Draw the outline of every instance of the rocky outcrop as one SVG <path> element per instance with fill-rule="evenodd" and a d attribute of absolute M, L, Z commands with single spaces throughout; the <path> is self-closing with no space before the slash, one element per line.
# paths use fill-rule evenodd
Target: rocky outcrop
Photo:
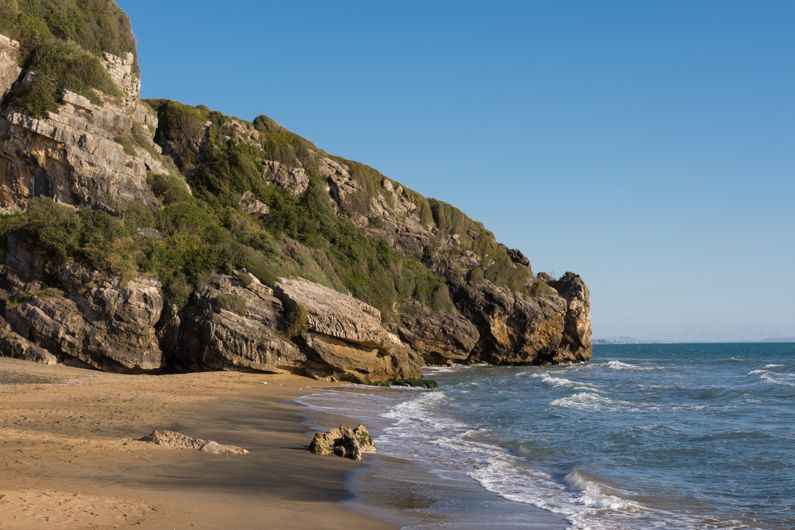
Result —
<path fill-rule="evenodd" d="M 376 448 L 372 437 L 364 425 L 359 425 L 356 427 L 342 426 L 323 432 L 316 433 L 308 449 L 313 453 L 321 456 L 334 455 L 358 461 L 362 460 L 363 454 L 376 453 Z"/>
<path fill-rule="evenodd" d="M 241 195 L 239 203 L 243 211 L 249 214 L 260 217 L 265 217 L 270 211 L 269 207 L 264 203 L 258 200 L 253 192 L 247 191 Z"/>
<path fill-rule="evenodd" d="M 68 294 L 34 284 L 27 284 L 23 300 L 18 305 L 6 306 L 6 318 L 15 332 L 26 340 L 36 343 L 58 357 L 71 357 L 96 368 L 112 371 L 135 372 L 159 370 L 165 365 L 165 360 L 159 348 L 154 327 L 159 318 L 162 305 L 158 284 L 153 281 L 132 281 L 125 285 L 96 276 L 88 279 L 85 294 L 74 291 Z"/>
<path fill-rule="evenodd" d="M 307 352 L 308 360 L 304 367 L 305 372 L 316 377 L 365 383 L 378 381 L 420 378 L 422 359 L 396 336 L 385 329 L 378 310 L 359 300 L 321 285 L 300 279 L 281 279 L 274 287 L 274 295 L 280 299 L 294 320 L 303 320 L 298 324 L 299 338 Z"/>
<path fill-rule="evenodd" d="M 435 272 L 447 280 L 459 314 L 434 312 L 410 302 L 393 316 L 399 323 L 393 329 L 430 363 L 469 362 L 484 361 L 502 364 L 532 364 L 590 358 L 590 327 L 580 325 L 589 309 L 587 288 L 575 302 L 558 293 L 545 282 L 533 278 L 530 261 L 519 249 L 510 249 L 496 242 L 492 234 L 451 206 L 440 203 L 430 203 L 431 216 L 423 204 L 424 199 L 387 178 L 381 178 L 380 187 L 370 189 L 354 176 L 351 166 L 333 158 L 318 156 L 318 175 L 325 180 L 329 195 L 339 214 L 348 216 L 357 226 L 386 241 L 406 255 L 421 260 Z M 481 279 L 487 269 L 499 269 L 497 274 L 510 279 L 512 286 Z"/>
<path fill-rule="evenodd" d="M 467 285 L 455 292 L 456 301 L 463 314 L 475 324 L 481 332 L 478 348 L 470 361 L 482 361 L 497 364 L 538 364 L 549 361 L 559 348 L 562 340 L 566 310 L 566 302 L 560 297 L 553 293 L 547 296 L 533 297 L 498 286 L 485 280 L 476 286 Z"/>
<path fill-rule="evenodd" d="M 304 169 L 300 167 L 289 167 L 277 161 L 268 160 L 264 162 L 264 175 L 265 179 L 275 184 L 295 196 L 301 195 L 308 188 L 309 182 L 309 178 Z"/>
<path fill-rule="evenodd" d="M 159 282 L 150 279 L 138 278 L 124 282 L 119 278 L 111 278 L 74 263 L 67 263 L 61 266 L 51 265 L 32 249 L 28 248 L 12 238 L 9 243 L 9 266 L 4 270 L 2 279 L 5 302 L 5 316 L 17 345 L 2 349 L 3 353 L 17 351 L 31 343 L 50 353 L 46 356 L 38 350 L 27 348 L 29 352 L 49 363 L 55 358 L 72 358 L 99 369 L 124 372 L 138 372 L 160 370 L 165 364 L 165 359 L 159 347 L 155 328 L 161 316 L 163 302 Z M 45 274 L 52 284 L 45 283 Z"/>
<path fill-rule="evenodd" d="M 19 65 L 20 55 L 20 43 L 0 34 L 0 103 L 2 101 L 14 83 L 19 77 L 22 71 Z"/>
<path fill-rule="evenodd" d="M 163 430 L 156 430 L 139 440 L 170 448 L 194 450 L 205 453 L 218 455 L 237 456 L 246 455 L 250 452 L 243 448 L 237 446 L 221 444 L 217 442 L 193 438 L 178 432 Z"/>
<path fill-rule="evenodd" d="M 403 309 L 401 313 L 398 331 L 401 338 L 415 351 L 422 355 L 426 363 L 434 365 L 442 365 L 467 362 L 472 352 L 478 343 L 480 335 L 476 326 L 460 315 L 447 313 L 435 312 L 417 303 Z"/>
<path fill-rule="evenodd" d="M 58 358 L 44 349 L 15 333 L 11 327 L 4 319 L 0 319 L 0 356 L 13 358 L 48 365 L 53 365 L 58 363 Z"/>
<path fill-rule="evenodd" d="M 513 262 L 526 267 L 530 267 L 530 261 L 520 250 L 516 249 L 507 249 L 506 252 Z"/>
<path fill-rule="evenodd" d="M 131 204 L 156 205 L 156 200 L 147 182 L 148 173 L 167 175 L 168 170 L 159 160 L 159 149 L 152 140 L 158 122 L 153 112 L 138 99 L 140 87 L 138 79 L 133 71 L 134 57 L 131 53 L 122 58 L 105 53 L 103 64 L 123 95 L 119 98 L 97 93 L 98 102 L 89 101 L 86 97 L 64 90 L 59 110 L 37 119 L 0 105 L 0 211 L 7 213 L 23 210 L 33 196 L 46 196 L 67 204 L 102 208 L 116 213 Z M 14 74 L 23 76 L 36 74 L 17 70 L 18 53 L 8 39 L 0 38 L 0 93 L 11 85 L 7 82 Z"/>
<path fill-rule="evenodd" d="M 561 279 L 548 282 L 567 301 L 567 309 L 564 324 L 564 331 L 560 351 L 554 360 L 557 362 L 578 362 L 590 360 L 592 350 L 592 333 L 590 311 L 590 292 L 584 280 L 578 275 L 568 271 Z"/>
<path fill-rule="evenodd" d="M 179 337 L 169 351 L 179 365 L 192 370 L 215 369 L 245 369 L 269 372 L 297 372 L 301 370 L 307 358 L 282 332 L 285 326 L 285 318 L 282 303 L 273 296 L 273 291 L 248 273 L 240 273 L 238 278 L 220 274 L 212 279 L 209 284 L 183 312 L 179 319 Z"/>

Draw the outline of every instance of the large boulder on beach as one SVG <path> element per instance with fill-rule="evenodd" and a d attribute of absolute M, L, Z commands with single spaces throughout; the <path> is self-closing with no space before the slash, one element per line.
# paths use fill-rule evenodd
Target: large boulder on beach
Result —
<path fill-rule="evenodd" d="M 327 431 L 316 433 L 308 449 L 313 453 L 323 456 L 334 455 L 359 461 L 364 453 L 376 453 L 376 448 L 372 437 L 364 425 L 359 425 L 354 428 L 347 426 L 340 426 Z"/>
<path fill-rule="evenodd" d="M 366 383 L 394 380 L 416 379 L 421 376 L 422 358 L 382 324 L 380 311 L 357 299 L 324 286 L 301 278 L 279 280 L 273 288 L 274 295 L 281 300 L 289 317 L 288 326 L 305 349 L 308 357 L 304 370 L 307 374 L 320 378 Z"/>

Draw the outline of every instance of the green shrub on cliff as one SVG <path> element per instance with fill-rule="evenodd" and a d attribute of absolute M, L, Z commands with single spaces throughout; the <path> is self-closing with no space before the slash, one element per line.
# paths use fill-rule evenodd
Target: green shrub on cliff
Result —
<path fill-rule="evenodd" d="M 235 137 L 234 121 L 218 113 L 163 100 L 153 100 L 148 103 L 157 111 L 160 125 L 155 139 L 176 161 L 186 176 L 195 196 L 222 218 L 227 229 L 233 231 L 237 242 L 243 242 L 256 252 L 249 256 L 247 268 L 259 276 L 255 269 L 266 269 L 277 275 L 298 275 L 346 291 L 380 309 L 389 317 L 396 305 L 413 297 L 436 309 L 454 311 L 446 282 L 418 261 L 403 256 L 381 239 L 369 235 L 346 217 L 335 212 L 323 181 L 318 175 L 311 151 L 320 151 L 317 147 L 265 117 L 255 119 L 254 128 L 260 135 L 260 144 L 254 145 Z M 309 188 L 298 198 L 266 182 L 263 177 L 265 160 L 274 160 L 291 166 L 302 165 L 309 176 Z M 239 197 L 249 190 L 271 209 L 265 219 L 257 220 L 239 212 Z M 201 149 L 195 149 L 198 141 L 204 142 Z"/>
<path fill-rule="evenodd" d="M 222 293 L 216 297 L 215 301 L 219 310 L 223 309 L 244 316 L 247 314 L 247 306 L 245 298 L 235 293 Z"/>
<path fill-rule="evenodd" d="M 100 59 L 105 51 L 118 55 L 135 52 L 135 43 L 127 17 L 112 0 L 0 0 L 0 33 L 21 42 L 22 65 L 26 71 L 34 73 L 28 82 L 20 83 L 6 98 L 5 103 L 38 118 L 58 108 L 59 91 L 64 88 L 82 95 L 96 102 L 95 89 L 114 96 L 121 96 L 120 92 L 100 63 Z"/>
<path fill-rule="evenodd" d="M 113 0 L 0 0 L 0 32 L 20 41 L 23 47 L 34 47 L 43 40 L 54 38 L 64 41 L 72 41 L 93 54 L 100 55 L 106 51 L 118 56 L 135 51 L 136 44 L 131 30 L 129 19 Z"/>
<path fill-rule="evenodd" d="M 36 252 L 43 254 L 52 261 L 62 262 L 72 258 L 86 263 L 97 269 L 115 274 L 122 277 L 128 277 L 138 270 L 138 261 L 141 257 L 141 250 L 134 241 L 122 220 L 102 211 L 87 209 L 78 209 L 58 204 L 49 199 L 35 198 L 31 201 L 29 208 L 22 214 L 6 217 L 3 227 L 6 233 L 14 233 Z"/>

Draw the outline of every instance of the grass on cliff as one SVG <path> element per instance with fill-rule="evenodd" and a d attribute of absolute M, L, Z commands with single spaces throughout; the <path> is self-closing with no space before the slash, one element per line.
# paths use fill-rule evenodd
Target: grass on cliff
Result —
<path fill-rule="evenodd" d="M 100 210 L 78 209 L 56 203 L 47 198 L 34 198 L 24 213 L 0 217 L 0 230 L 3 236 L 12 236 L 56 264 L 71 260 L 79 261 L 101 271 L 128 279 L 142 273 L 157 277 L 163 283 L 166 294 L 170 301 L 180 306 L 186 303 L 191 292 L 201 287 L 213 272 L 220 270 L 229 273 L 238 268 L 250 268 L 255 273 L 259 262 L 266 268 L 267 260 L 252 249 L 236 241 L 234 235 L 224 228 L 222 220 L 199 201 L 184 201 L 168 205 L 157 212 L 141 207 L 134 207 L 118 217 Z M 267 277 L 267 269 L 263 268 L 259 275 Z"/>
<path fill-rule="evenodd" d="M 118 216 L 92 209 L 76 209 L 37 197 L 25 213 L 0 218 L 0 232 L 31 243 L 34 248 L 56 262 L 74 259 L 127 279 L 141 273 L 159 277 L 169 301 L 181 307 L 195 290 L 200 289 L 213 273 L 246 269 L 268 285 L 279 277 L 300 276 L 352 294 L 380 309 L 386 318 L 393 317 L 413 299 L 435 310 L 456 312 L 446 279 L 431 271 L 426 262 L 401 253 L 382 239 L 357 226 L 349 216 L 339 213 L 318 173 L 317 158 L 326 155 L 310 143 L 263 116 L 252 125 L 228 118 L 202 107 L 191 107 L 167 101 L 150 101 L 160 118 L 155 140 L 176 163 L 169 176 L 151 176 L 150 185 L 163 206 L 153 211 L 135 204 Z M 486 279 L 518 289 L 533 285 L 528 267 L 514 267 L 505 251 L 483 227 L 452 207 L 411 193 L 420 206 L 421 218 L 445 234 L 466 234 L 463 251 L 476 251 L 483 257 L 484 267 L 469 274 L 474 283 Z M 268 159 L 305 168 L 309 181 L 308 189 L 297 197 L 269 183 L 263 176 Z M 365 165 L 347 162 L 353 177 L 370 183 L 361 188 L 375 194 L 384 177 Z M 245 213 L 240 206 L 241 194 L 250 191 L 271 209 L 264 218 Z M 181 171 L 192 188 L 192 195 L 185 187 Z M 544 291 L 540 284 L 533 287 L 533 294 Z"/>
<path fill-rule="evenodd" d="M 234 234 L 236 241 L 243 242 L 264 256 L 271 276 L 303 276 L 338 289 L 342 289 L 382 310 L 387 315 L 393 313 L 396 305 L 413 297 L 436 309 L 454 311 L 445 280 L 432 273 L 424 264 L 399 254 L 383 240 L 369 235 L 346 217 L 335 213 L 324 183 L 317 175 L 313 151 L 319 151 L 315 146 L 264 117 L 258 118 L 249 132 L 259 133 L 259 143 L 245 142 L 236 137 L 234 121 L 202 107 L 195 108 L 168 101 L 157 100 L 148 102 L 158 112 L 159 124 L 156 140 L 177 163 L 186 176 L 195 196 L 223 218 L 226 228 Z M 301 165 L 309 176 L 309 188 L 298 198 L 268 183 L 263 177 L 265 160 L 275 160 L 292 166 Z M 255 219 L 239 211 L 239 198 L 245 191 L 251 191 L 271 208 L 265 219 Z"/>
<path fill-rule="evenodd" d="M 97 102 L 94 89 L 115 96 L 122 95 L 101 64 L 100 59 L 105 51 L 121 56 L 128 52 L 135 52 L 135 43 L 128 18 L 112 0 L 0 0 L 0 33 L 21 42 L 21 64 L 26 72 L 34 72 L 28 83 L 19 83 L 2 103 L 36 117 L 58 109 L 60 90 L 65 88 Z"/>

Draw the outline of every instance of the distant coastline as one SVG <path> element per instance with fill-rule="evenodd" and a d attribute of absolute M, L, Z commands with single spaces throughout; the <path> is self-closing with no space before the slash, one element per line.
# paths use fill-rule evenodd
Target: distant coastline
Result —
<path fill-rule="evenodd" d="M 795 337 L 788 337 L 768 338 L 756 340 L 736 340 L 732 341 L 728 340 L 684 340 L 680 341 L 674 340 L 659 340 L 641 339 L 629 336 L 623 336 L 619 337 L 613 337 L 594 339 L 593 345 L 615 345 L 638 344 L 719 344 L 723 343 L 727 344 L 762 343 L 795 343 Z"/>

